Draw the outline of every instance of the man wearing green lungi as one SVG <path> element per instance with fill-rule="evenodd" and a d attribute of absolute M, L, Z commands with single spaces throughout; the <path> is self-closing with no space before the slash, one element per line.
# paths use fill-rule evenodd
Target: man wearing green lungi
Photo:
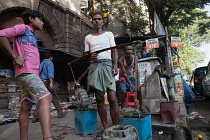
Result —
<path fill-rule="evenodd" d="M 85 50 L 84 55 L 88 55 L 89 53 L 93 53 L 92 54 L 89 59 L 90 59 L 90 65 L 88 75 L 88 91 L 91 92 L 95 93 L 96 97 L 97 105 L 98 112 L 103 125 L 104 129 L 108 128 L 108 124 L 107 113 L 104 107 L 104 95 L 106 91 L 110 107 L 110 112 L 113 124 L 114 125 L 118 125 L 119 123 L 119 108 L 116 95 L 116 87 L 115 82 L 114 75 L 118 73 L 117 65 L 118 55 L 117 50 L 113 49 L 99 53 L 94 53 L 94 52 L 99 50 L 116 46 L 114 39 L 114 36 L 112 32 L 106 32 L 102 30 L 102 26 L 104 25 L 103 17 L 101 13 L 97 12 L 92 14 L 92 24 L 94 29 L 93 33 L 86 36 L 85 39 Z"/>

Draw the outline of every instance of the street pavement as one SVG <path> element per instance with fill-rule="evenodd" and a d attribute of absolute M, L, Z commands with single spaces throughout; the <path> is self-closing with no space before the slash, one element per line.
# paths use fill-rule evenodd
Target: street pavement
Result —
<path fill-rule="evenodd" d="M 70 111 L 68 111 L 68 113 L 66 117 L 62 118 L 57 118 L 56 116 L 52 116 L 51 119 L 51 130 L 52 136 L 54 140 L 94 140 L 94 139 L 96 136 L 96 134 L 91 135 L 87 135 L 86 137 L 81 136 L 83 135 L 78 135 L 75 133 L 74 118 L 74 111 L 72 110 Z M 19 127 L 18 122 L 14 122 L 16 123 L 11 123 L 4 125 L 0 125 L 0 140 L 19 140 Z M 29 131 L 29 140 L 40 140 L 44 139 L 42 137 L 40 124 L 39 122 L 35 123 L 31 123 L 32 120 L 30 120 Z M 98 118 L 98 125 L 97 127 L 99 131 L 101 127 L 102 127 L 99 122 L 100 121 Z"/>
<path fill-rule="evenodd" d="M 185 140 L 186 138 L 183 131 L 182 126 L 188 127 L 187 126 L 187 115 L 185 105 L 184 105 L 182 100 L 182 96 L 180 96 L 179 99 L 181 109 L 180 113 L 181 115 L 181 119 L 179 123 L 173 124 L 163 124 L 161 118 L 160 114 L 153 114 L 152 117 L 152 123 L 153 131 L 152 129 L 153 140 Z M 94 140 L 96 137 L 96 133 L 94 134 L 89 135 L 85 136 L 75 134 L 74 117 L 74 110 L 69 110 L 67 116 L 64 118 L 57 118 L 56 116 L 52 116 L 51 119 L 51 130 L 52 136 L 54 140 Z M 14 122 L 16 123 L 11 123 L 4 125 L 0 125 L 0 140 L 19 140 L 19 129 L 18 122 Z M 40 124 L 39 122 L 35 123 L 31 123 L 31 119 L 30 121 L 29 130 L 29 140 L 43 140 L 41 132 Z M 98 115 L 97 117 L 97 132 L 100 132 L 102 129 L 102 125 Z M 109 112 L 109 108 L 110 107 L 106 106 L 108 118 L 109 120 L 109 126 L 112 126 Z"/>

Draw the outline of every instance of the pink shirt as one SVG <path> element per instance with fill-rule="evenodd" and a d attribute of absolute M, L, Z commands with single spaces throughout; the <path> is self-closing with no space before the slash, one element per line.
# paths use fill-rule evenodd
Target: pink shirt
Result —
<path fill-rule="evenodd" d="M 40 57 L 38 49 L 37 40 L 35 36 L 31 27 L 27 25 L 23 24 L 19 24 L 13 27 L 0 30 L 0 36 L 3 36 L 8 38 L 13 37 L 13 49 L 17 57 L 18 56 L 27 56 L 25 57 L 25 61 L 22 66 L 23 67 L 19 67 L 16 65 L 14 65 L 15 72 L 15 76 L 17 76 L 23 73 L 28 73 L 35 74 L 39 76 L 39 69 L 40 61 Z"/>

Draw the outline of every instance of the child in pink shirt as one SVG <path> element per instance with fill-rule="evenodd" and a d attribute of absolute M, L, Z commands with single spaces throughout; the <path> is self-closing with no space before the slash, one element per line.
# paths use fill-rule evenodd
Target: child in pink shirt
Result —
<path fill-rule="evenodd" d="M 34 34 L 34 30 L 42 30 L 43 26 L 42 18 L 42 14 L 36 11 L 26 11 L 22 17 L 25 24 L 19 24 L 13 27 L 1 30 L 0 31 L 0 47 L 4 49 L 13 60 L 14 67 L 15 71 L 15 75 L 18 81 L 23 84 L 23 87 L 21 95 L 21 105 L 19 119 L 20 135 L 20 139 L 24 140 L 28 139 L 28 135 L 29 115 L 32 105 L 38 101 L 40 102 L 39 115 L 42 131 L 43 139 L 52 140 L 50 132 L 50 106 L 52 98 L 50 93 L 44 85 L 39 76 L 39 72 L 40 58 L 38 49 L 37 40 Z M 10 46 L 8 38 L 13 37 L 13 50 Z"/>
<path fill-rule="evenodd" d="M 17 76 L 23 73 L 31 73 L 35 74 L 39 76 L 39 64 L 40 66 L 39 53 L 37 44 L 37 40 L 33 32 L 33 30 L 30 26 L 23 24 L 19 24 L 15 26 L 10 28 L 4 29 L 0 31 L 0 36 L 3 36 L 8 38 L 13 37 L 14 37 L 13 42 L 13 49 L 16 56 L 24 56 L 24 59 L 25 61 L 21 67 L 14 65 L 15 71 L 15 75 Z"/>

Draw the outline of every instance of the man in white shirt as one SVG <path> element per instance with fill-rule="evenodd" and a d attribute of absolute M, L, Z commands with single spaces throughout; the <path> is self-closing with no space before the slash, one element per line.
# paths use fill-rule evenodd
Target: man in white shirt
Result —
<path fill-rule="evenodd" d="M 114 125 L 118 125 L 119 123 L 119 108 L 116 95 L 116 87 L 115 82 L 114 75 L 118 73 L 117 65 L 118 55 L 117 50 L 115 49 L 110 49 L 110 50 L 99 53 L 94 53 L 95 51 L 103 49 L 112 47 L 116 45 L 114 39 L 113 33 L 111 32 L 104 32 L 102 29 L 103 24 L 104 26 L 103 18 L 102 14 L 98 12 L 92 14 L 92 24 L 94 29 L 93 33 L 86 36 L 85 39 L 85 50 L 84 55 L 88 55 L 89 53 L 93 53 L 92 54 L 89 59 L 91 63 L 90 64 L 88 76 L 88 91 L 95 93 L 97 104 L 98 112 L 102 122 L 104 129 L 108 128 L 108 124 L 107 113 L 104 107 L 104 96 L 105 92 L 107 92 L 109 104 L 110 106 L 110 112 L 113 124 Z M 113 69 L 114 71 L 116 73 L 113 73 Z"/>

